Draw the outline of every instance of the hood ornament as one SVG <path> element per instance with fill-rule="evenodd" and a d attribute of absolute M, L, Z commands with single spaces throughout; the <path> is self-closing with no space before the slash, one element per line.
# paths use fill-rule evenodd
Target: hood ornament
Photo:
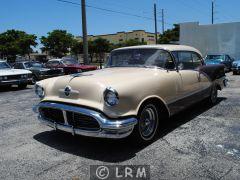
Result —
<path fill-rule="evenodd" d="M 66 86 L 64 90 L 64 94 L 67 96 L 69 96 L 72 90 L 70 86 Z"/>

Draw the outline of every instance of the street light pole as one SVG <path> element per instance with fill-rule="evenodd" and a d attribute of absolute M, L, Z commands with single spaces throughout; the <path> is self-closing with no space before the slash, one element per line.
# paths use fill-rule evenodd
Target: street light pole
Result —
<path fill-rule="evenodd" d="M 214 0 L 212 0 L 212 12 L 211 10 L 212 14 L 212 24 L 214 24 Z"/>
<path fill-rule="evenodd" d="M 83 43 L 83 54 L 84 64 L 89 64 L 88 55 L 88 47 L 87 32 L 86 14 L 86 7 L 85 0 L 81 0 L 82 17 L 82 27 Z"/>
<path fill-rule="evenodd" d="M 156 6 L 156 2 L 154 5 L 154 16 L 155 30 L 155 42 L 157 45 L 158 41 L 157 30 L 157 17 Z"/>

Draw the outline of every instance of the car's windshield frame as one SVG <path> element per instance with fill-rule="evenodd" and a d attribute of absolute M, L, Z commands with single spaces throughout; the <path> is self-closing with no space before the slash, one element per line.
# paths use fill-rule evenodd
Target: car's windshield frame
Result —
<path fill-rule="evenodd" d="M 0 69 L 11 69 L 11 66 L 6 62 L 0 62 Z M 4 65 L 6 66 L 1 66 Z"/>
<path fill-rule="evenodd" d="M 106 65 L 106 68 L 123 67 L 135 67 L 152 68 L 157 68 L 162 69 L 175 70 L 176 68 L 176 63 L 175 59 L 170 51 L 164 50 L 165 49 L 153 48 L 131 48 L 127 49 L 121 49 L 113 50 L 109 56 L 108 61 Z M 124 51 L 138 51 L 141 50 L 139 51 L 144 50 L 155 50 L 156 52 L 156 53 L 160 54 L 161 51 L 167 53 L 168 53 L 168 54 L 171 59 L 171 60 L 174 64 L 174 68 L 169 69 L 165 67 L 163 67 L 158 66 L 153 64 L 151 65 L 140 64 L 136 64 L 130 65 L 131 64 L 123 65 L 113 65 L 112 62 L 112 58 L 114 54 L 114 53 Z M 166 66 L 167 62 L 166 64 L 167 61 L 162 63 L 166 63 L 165 64 L 164 66 Z M 145 60 L 145 64 L 146 62 L 148 60 Z"/>

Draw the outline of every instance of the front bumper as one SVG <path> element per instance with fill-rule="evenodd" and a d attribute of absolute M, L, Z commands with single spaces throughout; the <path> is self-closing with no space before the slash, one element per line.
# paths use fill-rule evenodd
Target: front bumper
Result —
<path fill-rule="evenodd" d="M 232 71 L 239 72 L 240 72 L 240 67 L 232 67 Z"/>
<path fill-rule="evenodd" d="M 76 135 L 74 134 L 92 137 L 96 137 L 109 138 L 117 139 L 122 138 L 129 136 L 132 132 L 134 127 L 137 123 L 137 119 L 133 117 L 122 119 L 110 119 L 105 116 L 101 113 L 96 111 L 85 108 L 53 102 L 42 102 L 35 106 L 33 107 L 33 111 L 37 113 L 38 113 L 38 120 L 42 123 L 55 129 L 56 130 L 58 129 L 67 132 L 72 133 L 72 135 Z M 77 128 L 76 128 L 68 123 L 68 119 L 66 115 L 64 117 L 64 124 L 60 124 L 55 122 L 53 122 L 42 116 L 39 112 L 39 108 L 50 108 L 57 109 L 63 111 L 63 114 L 66 114 L 67 110 L 69 112 L 80 113 L 89 116 L 93 117 L 98 123 L 100 128 L 97 130 L 88 130 Z"/>
<path fill-rule="evenodd" d="M 4 80 L 0 81 L 0 85 L 4 86 L 5 85 L 15 85 L 26 84 L 30 82 L 31 80 L 31 78 L 27 78 L 29 79 L 23 79 L 9 80 Z"/>

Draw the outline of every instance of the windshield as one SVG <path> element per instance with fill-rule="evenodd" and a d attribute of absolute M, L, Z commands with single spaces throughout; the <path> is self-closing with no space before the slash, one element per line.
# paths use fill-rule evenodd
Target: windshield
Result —
<path fill-rule="evenodd" d="M 155 49 L 128 49 L 124 50 L 117 50 L 112 52 L 107 67 L 149 67 L 153 66 L 156 67 L 165 68 L 166 62 L 172 61 L 171 57 L 169 53 L 163 50 Z"/>
<path fill-rule="evenodd" d="M 33 62 L 28 62 L 23 64 L 26 66 L 24 67 L 29 68 L 33 68 L 31 67 L 38 68 L 43 68 L 43 65 L 41 63 Z"/>
<path fill-rule="evenodd" d="M 62 63 L 66 65 L 78 64 L 78 61 L 74 59 L 64 59 L 63 58 Z"/>
<path fill-rule="evenodd" d="M 218 60 L 219 61 L 224 60 L 224 55 L 207 55 L 206 60 Z"/>
<path fill-rule="evenodd" d="M 9 64 L 8 66 L 8 63 L 4 62 L 0 62 L 0 69 L 7 69 L 11 68 Z"/>

